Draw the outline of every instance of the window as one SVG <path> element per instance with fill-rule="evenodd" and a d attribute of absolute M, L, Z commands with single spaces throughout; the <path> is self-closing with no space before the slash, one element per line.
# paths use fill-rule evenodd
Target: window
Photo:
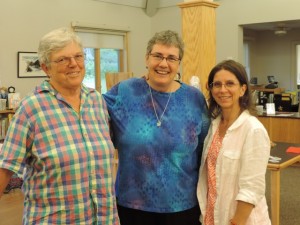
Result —
<path fill-rule="evenodd" d="M 106 72 L 117 72 L 121 71 L 120 66 L 121 64 L 119 59 L 120 51 L 115 49 L 100 49 L 88 48 L 84 48 L 85 53 L 86 57 L 85 61 L 86 73 L 83 83 L 88 87 L 97 89 L 100 93 L 104 93 L 107 91 L 106 88 L 106 83 L 105 76 Z M 100 66 L 100 74 L 95 71 L 99 71 L 94 68 L 98 67 L 99 69 L 99 64 Z M 100 85 L 95 85 L 97 84 L 97 80 L 100 80 Z M 101 79 L 97 79 L 97 77 L 99 78 Z M 99 59 L 101 60 L 96 60 Z"/>
<path fill-rule="evenodd" d="M 127 60 L 127 34 L 128 30 L 119 28 L 115 29 L 102 28 L 80 25 L 76 22 L 72 24 L 74 30 L 78 35 L 81 38 L 84 49 L 86 56 L 85 62 L 86 70 L 86 76 L 83 83 L 89 87 L 94 88 L 100 92 L 105 94 L 106 90 L 105 72 L 121 72 L 128 71 Z"/>
<path fill-rule="evenodd" d="M 107 91 L 106 88 L 106 81 L 105 76 L 106 72 L 120 72 L 120 63 L 119 59 L 120 51 L 115 49 L 100 49 L 100 59 L 101 77 L 101 93 L 105 93 Z"/>
<path fill-rule="evenodd" d="M 85 66 L 86 72 L 85 77 L 83 81 L 83 83 L 87 86 L 91 88 L 96 88 L 95 73 L 95 49 L 91 48 L 84 48 L 85 56 Z"/>

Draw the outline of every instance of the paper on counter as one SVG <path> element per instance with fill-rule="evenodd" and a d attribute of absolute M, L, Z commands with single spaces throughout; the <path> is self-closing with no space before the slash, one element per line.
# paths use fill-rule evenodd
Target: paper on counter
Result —
<path fill-rule="evenodd" d="M 300 147 L 297 147 L 292 146 L 288 147 L 289 148 L 285 151 L 288 153 L 300 153 Z"/>
<path fill-rule="evenodd" d="M 279 157 L 270 156 L 269 158 L 269 162 L 275 163 L 279 163 L 281 160 L 281 158 Z"/>

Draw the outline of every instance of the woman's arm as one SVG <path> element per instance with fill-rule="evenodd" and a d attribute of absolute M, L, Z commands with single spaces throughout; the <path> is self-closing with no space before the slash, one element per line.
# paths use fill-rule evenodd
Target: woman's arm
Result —
<path fill-rule="evenodd" d="M 248 218 L 251 212 L 254 207 L 254 205 L 242 201 L 238 201 L 236 210 L 235 214 L 231 220 L 230 219 L 231 225 L 242 225 L 246 224 Z"/>
<path fill-rule="evenodd" d="M 259 202 L 265 194 L 265 175 L 268 161 L 270 153 L 270 142 L 269 138 L 265 129 L 261 126 L 256 125 L 254 128 L 249 130 L 246 139 L 242 152 L 241 164 L 239 180 L 239 192 L 236 198 L 237 202 L 237 207 L 231 222 L 232 225 L 245 225 L 253 209 Z"/>

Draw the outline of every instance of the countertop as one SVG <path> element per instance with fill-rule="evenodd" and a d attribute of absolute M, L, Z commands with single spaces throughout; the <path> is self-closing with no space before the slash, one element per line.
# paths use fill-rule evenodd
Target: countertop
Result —
<path fill-rule="evenodd" d="M 262 115 L 256 115 L 259 117 L 276 117 L 287 118 L 300 119 L 300 113 L 298 112 L 277 112 L 274 114 L 268 114 L 264 112 Z"/>

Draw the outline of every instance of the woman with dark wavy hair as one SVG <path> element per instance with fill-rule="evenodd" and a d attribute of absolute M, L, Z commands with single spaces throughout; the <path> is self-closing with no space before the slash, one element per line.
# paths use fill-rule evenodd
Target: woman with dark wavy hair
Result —
<path fill-rule="evenodd" d="M 252 107 L 252 101 L 250 92 L 250 88 L 245 69 L 241 64 L 232 60 L 226 60 L 216 65 L 211 71 L 208 78 L 209 97 L 208 101 L 209 105 L 209 116 L 213 119 L 207 136 L 204 143 L 204 149 L 200 166 L 199 178 L 197 194 L 202 215 L 201 218 L 202 224 L 207 225 L 271 225 L 270 221 L 265 196 L 265 176 L 270 150 L 270 141 L 267 133 L 264 127 L 255 116 L 251 115 Z"/>

